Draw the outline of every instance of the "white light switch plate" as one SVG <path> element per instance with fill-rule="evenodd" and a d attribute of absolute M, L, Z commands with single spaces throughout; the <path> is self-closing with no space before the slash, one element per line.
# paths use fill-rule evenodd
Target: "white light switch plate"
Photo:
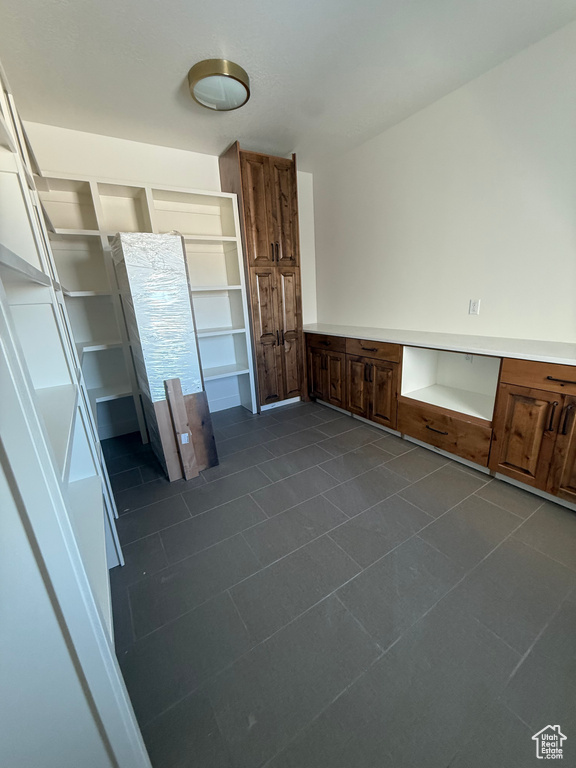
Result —
<path fill-rule="evenodd" d="M 469 314 L 472 315 L 479 315 L 480 313 L 480 304 L 481 300 L 479 299 L 470 299 L 469 306 Z"/>

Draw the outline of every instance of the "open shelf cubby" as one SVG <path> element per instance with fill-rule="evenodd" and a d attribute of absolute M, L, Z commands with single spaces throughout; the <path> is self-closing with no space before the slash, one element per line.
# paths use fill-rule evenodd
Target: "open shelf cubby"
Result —
<path fill-rule="evenodd" d="M 402 373 L 402 396 L 491 422 L 493 415 L 501 358 L 404 346 Z"/>
<path fill-rule="evenodd" d="M 96 236 L 75 236 L 51 235 L 50 241 L 60 280 L 66 293 L 109 293 L 111 289 L 104 262 L 100 238 Z"/>
<path fill-rule="evenodd" d="M 189 278 L 192 287 L 228 285 L 240 285 L 241 282 L 237 243 L 230 241 L 202 241 L 192 242 L 185 242 L 186 255 Z"/>
<path fill-rule="evenodd" d="M 89 296 L 66 297 L 66 305 L 76 344 L 84 344 L 88 342 L 96 344 L 118 340 L 120 336 L 111 296 L 107 295 L 87 295 Z"/>
<path fill-rule="evenodd" d="M 98 190 L 103 219 L 100 223 L 100 229 L 111 233 L 122 232 L 151 232 L 152 228 L 144 188 L 121 185 L 98 183 Z"/>
<path fill-rule="evenodd" d="M 89 182 L 54 178 L 45 178 L 42 185 L 39 189 L 39 196 L 48 218 L 55 230 L 78 231 L 90 231 L 97 232 L 98 228 L 94 203 Z"/>
<path fill-rule="evenodd" d="M 157 189 L 153 189 L 154 213 L 157 228 L 160 233 L 176 231 L 185 236 L 223 236 L 232 237 L 236 236 L 233 203 L 231 197 Z"/>
<path fill-rule="evenodd" d="M 193 290 L 192 295 L 196 326 L 199 336 L 226 330 L 230 331 L 245 329 L 245 320 L 242 301 L 242 295 L 240 290 L 217 289 L 213 290 L 199 291 Z"/>

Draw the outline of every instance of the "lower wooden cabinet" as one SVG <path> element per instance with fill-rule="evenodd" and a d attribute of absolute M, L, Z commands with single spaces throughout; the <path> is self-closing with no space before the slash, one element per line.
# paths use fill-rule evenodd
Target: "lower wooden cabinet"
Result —
<path fill-rule="evenodd" d="M 346 408 L 345 354 L 312 347 L 308 347 L 308 363 L 309 391 L 310 395 L 341 408 Z"/>
<path fill-rule="evenodd" d="M 528 485 L 550 493 L 572 502 L 576 502 L 576 396 L 502 383 L 499 388 L 494 423 L 494 434 L 489 466 L 494 471 L 507 475 Z"/>
<path fill-rule="evenodd" d="M 397 403 L 399 383 L 399 367 L 397 363 L 350 355 L 346 355 L 346 376 L 348 392 L 347 401 L 347 410 L 355 414 L 392 428 L 396 428 L 397 420 Z"/>
<path fill-rule="evenodd" d="M 440 407 L 401 397 L 398 406 L 398 431 L 482 466 L 488 466 L 492 432 L 491 423 L 462 414 L 450 413 Z"/>

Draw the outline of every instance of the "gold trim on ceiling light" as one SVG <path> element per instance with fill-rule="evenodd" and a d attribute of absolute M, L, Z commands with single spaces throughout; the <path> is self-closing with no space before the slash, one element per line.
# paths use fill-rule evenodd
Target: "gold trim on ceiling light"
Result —
<path fill-rule="evenodd" d="M 250 98 L 250 86 L 249 77 L 246 71 L 239 65 L 231 61 L 224 59 L 209 59 L 198 62 L 190 69 L 188 75 L 188 80 L 190 92 L 195 102 L 206 108 L 213 109 L 198 100 L 194 93 L 194 87 L 202 80 L 208 77 L 215 76 L 222 76 L 229 77 L 242 84 L 245 88 L 247 93 L 245 101 L 237 107 L 226 110 L 213 110 L 216 111 L 232 111 L 240 108 L 245 105 Z"/>

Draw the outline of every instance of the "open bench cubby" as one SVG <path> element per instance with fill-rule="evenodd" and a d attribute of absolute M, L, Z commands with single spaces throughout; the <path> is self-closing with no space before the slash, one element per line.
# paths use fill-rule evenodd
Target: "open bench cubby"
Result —
<path fill-rule="evenodd" d="M 224 237 L 237 237 L 232 197 L 222 197 L 206 194 L 192 193 L 177 191 L 153 189 L 152 193 L 153 199 L 155 224 L 158 232 L 163 233 L 176 231 L 184 236 L 199 237 L 203 236 Z"/>
<path fill-rule="evenodd" d="M 413 347 L 404 347 L 403 360 L 401 395 L 418 401 L 491 422 L 493 415 L 501 358 L 491 357 Z"/>

